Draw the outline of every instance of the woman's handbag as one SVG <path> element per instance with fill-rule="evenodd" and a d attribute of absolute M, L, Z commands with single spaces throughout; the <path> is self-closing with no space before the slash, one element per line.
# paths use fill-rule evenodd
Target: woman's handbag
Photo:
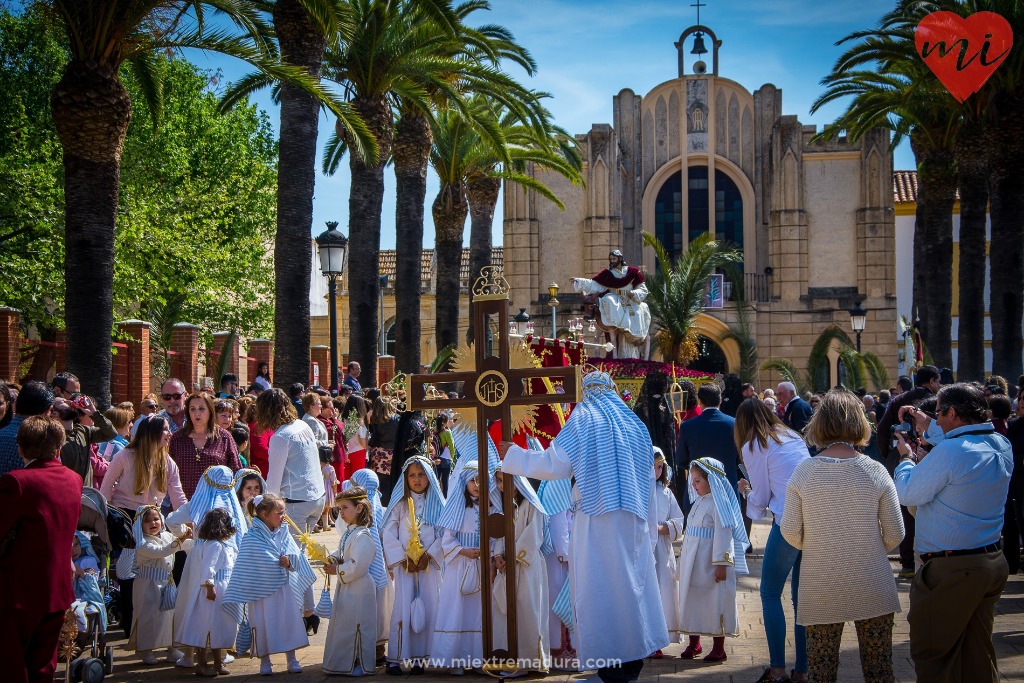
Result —
<path fill-rule="evenodd" d="M 174 610 L 177 596 L 178 594 L 178 588 L 171 576 L 168 583 L 161 591 L 160 611 L 170 611 Z"/>

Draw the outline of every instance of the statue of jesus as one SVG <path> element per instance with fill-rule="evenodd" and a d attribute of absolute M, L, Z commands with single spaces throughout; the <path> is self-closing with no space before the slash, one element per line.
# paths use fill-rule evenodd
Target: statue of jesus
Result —
<path fill-rule="evenodd" d="M 616 349 L 616 356 L 620 358 L 641 358 L 641 348 L 647 340 L 651 319 L 649 309 L 644 300 L 649 293 L 644 283 L 644 275 L 638 267 L 627 265 L 621 250 L 613 250 L 609 255 L 609 267 L 591 279 L 573 278 L 573 289 L 588 296 L 596 296 L 598 309 L 597 322 L 600 327 L 610 333 Z"/>

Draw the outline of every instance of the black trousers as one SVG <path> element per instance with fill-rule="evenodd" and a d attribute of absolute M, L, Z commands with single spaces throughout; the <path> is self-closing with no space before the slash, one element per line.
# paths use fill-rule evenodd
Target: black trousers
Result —
<path fill-rule="evenodd" d="M 605 683 L 627 683 L 638 678 L 643 667 L 643 659 L 624 662 L 620 666 L 599 668 L 598 673 L 599 678 Z"/>
<path fill-rule="evenodd" d="M 914 516 L 910 514 L 906 507 L 900 506 L 905 528 L 905 536 L 899 547 L 902 568 L 907 571 L 916 571 L 915 563 L 914 546 L 915 532 L 916 524 Z"/>
<path fill-rule="evenodd" d="M 1020 523 L 1021 501 L 1017 500 L 1011 492 L 1007 499 L 1004 512 L 1004 525 L 1002 530 L 1003 542 L 1003 552 L 1008 564 L 1009 574 L 1014 575 L 1018 573 L 1021 565 L 1021 528 Z"/>

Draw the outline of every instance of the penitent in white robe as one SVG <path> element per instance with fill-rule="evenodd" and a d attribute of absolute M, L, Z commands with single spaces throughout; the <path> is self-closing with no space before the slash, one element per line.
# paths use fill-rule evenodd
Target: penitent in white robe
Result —
<path fill-rule="evenodd" d="M 474 668 L 482 663 L 483 654 L 482 631 L 482 606 L 481 601 L 482 579 L 480 572 L 481 561 L 458 554 L 464 547 L 460 541 L 460 536 L 479 534 L 479 507 L 475 504 L 465 510 L 459 533 L 445 528 L 442 540 L 442 550 L 445 560 L 445 570 L 440 593 L 440 608 L 437 615 L 432 644 L 432 665 L 443 667 Z M 479 546 L 466 545 L 470 548 Z"/>
<path fill-rule="evenodd" d="M 648 521 L 624 510 L 615 510 L 593 517 L 580 510 L 575 513 L 570 539 L 570 585 L 574 614 L 574 638 L 581 669 L 597 669 L 598 660 L 616 659 L 625 662 L 643 659 L 669 643 L 658 590 Z M 574 475 L 568 454 L 554 442 L 544 453 L 530 452 L 517 448 L 509 449 L 501 468 L 506 473 L 546 480 L 566 479 Z M 579 500 L 579 489 L 574 485 L 574 500 Z"/>
<path fill-rule="evenodd" d="M 548 635 L 550 607 L 546 565 L 540 549 L 543 542 L 545 516 L 526 500 L 516 506 L 514 523 L 516 558 L 506 556 L 507 567 L 494 583 L 492 609 L 494 632 L 493 644 L 495 649 L 507 649 L 508 638 L 505 582 L 512 576 L 511 571 L 515 570 L 516 589 L 518 656 L 520 670 L 547 672 L 551 666 L 550 643 Z M 503 553 L 504 539 L 498 539 L 495 545 L 495 552 Z"/>
<path fill-rule="evenodd" d="M 359 527 L 350 534 L 345 529 L 338 552 L 337 579 L 331 616 L 324 650 L 323 671 L 328 674 L 361 675 L 373 675 L 375 668 L 375 651 L 377 627 L 377 590 L 373 579 L 368 572 L 376 553 L 376 545 L 372 537 L 373 528 Z"/>
<path fill-rule="evenodd" d="M 136 576 L 132 591 L 134 613 L 130 639 L 127 645 L 127 649 L 142 652 L 172 646 L 174 611 L 160 611 L 162 589 L 170 582 L 170 574 L 173 567 L 173 556 L 178 550 L 190 550 L 194 542 L 190 539 L 180 543 L 175 536 L 183 532 L 183 528 L 175 525 L 155 536 L 144 535 L 145 542 L 135 549 Z"/>
<path fill-rule="evenodd" d="M 682 634 L 713 636 L 738 636 L 738 615 L 736 599 L 736 578 L 733 555 L 734 551 L 732 530 L 720 524 L 714 499 L 710 493 L 697 499 L 690 512 L 679 561 L 679 621 Z M 726 580 L 716 583 L 714 573 L 715 565 L 727 566 Z"/>
<path fill-rule="evenodd" d="M 193 594 L 179 593 L 177 601 L 180 606 L 181 620 L 175 625 L 175 642 L 187 646 L 220 649 L 234 648 L 238 627 L 233 618 L 221 606 L 237 551 L 234 546 L 223 542 L 208 540 L 196 546 L 191 555 L 195 576 Z M 206 586 L 212 582 L 215 592 L 215 600 L 208 600 Z"/>
<path fill-rule="evenodd" d="M 685 524 L 684 516 L 672 491 L 663 483 L 656 483 L 652 499 L 655 524 L 666 524 L 669 534 L 657 534 L 654 547 L 655 566 L 664 614 L 670 637 L 676 638 L 681 635 L 679 623 L 679 584 L 677 562 L 672 544 L 682 537 Z"/>
<path fill-rule="evenodd" d="M 553 650 L 559 650 L 563 647 L 562 638 L 563 623 L 553 610 L 554 602 L 568 578 L 570 511 L 566 510 L 549 517 L 550 535 L 554 552 L 545 556 L 547 575 L 549 605 L 548 620 L 548 645 Z"/>
<path fill-rule="evenodd" d="M 382 529 L 382 540 L 386 564 L 394 574 L 394 597 L 390 612 L 390 627 L 387 648 L 388 662 L 392 664 L 428 658 L 432 655 L 431 645 L 435 621 L 437 617 L 442 573 L 442 556 L 441 530 L 426 522 L 423 517 L 426 495 L 411 493 L 419 529 L 420 542 L 429 558 L 429 567 L 424 571 L 409 574 L 402 565 L 411 536 L 407 504 L 396 506 Z M 410 626 L 412 603 L 417 594 L 417 582 L 419 595 L 424 605 L 425 627 L 418 633 L 413 632 Z"/>

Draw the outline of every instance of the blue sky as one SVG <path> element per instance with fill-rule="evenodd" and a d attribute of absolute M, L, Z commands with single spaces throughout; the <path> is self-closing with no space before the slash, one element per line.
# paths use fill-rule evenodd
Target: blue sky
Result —
<path fill-rule="evenodd" d="M 477 23 L 497 23 L 511 30 L 519 42 L 530 50 L 538 64 L 538 74 L 528 81 L 531 87 L 553 94 L 547 102 L 557 124 L 574 134 L 587 132 L 593 123 L 612 123 L 612 97 L 627 86 L 642 95 L 657 85 L 678 76 L 674 43 L 688 26 L 696 23 L 696 10 L 686 1 L 644 0 L 491 0 L 492 11 L 476 13 Z M 719 76 L 735 80 L 751 91 L 769 82 L 783 90 L 783 113 L 795 115 L 805 124 L 823 125 L 839 115 L 841 105 L 829 106 L 811 117 L 809 107 L 821 91 L 820 83 L 842 50 L 833 43 L 852 31 L 870 28 L 893 6 L 893 0 L 862 0 L 855 2 L 828 0 L 706 0 L 707 6 L 701 8 L 701 22 L 714 30 L 721 40 Z M 348 233 L 348 162 L 334 177 L 319 175 L 315 187 L 313 234 L 323 231 L 325 220 L 338 220 L 344 233 Z M 385 175 L 386 192 L 382 222 L 382 248 L 394 248 L 394 177 L 389 168 Z M 234 59 L 192 52 L 187 56 L 202 68 L 220 68 L 229 81 L 245 73 L 246 67 Z M 432 247 L 434 237 L 429 206 L 437 192 L 437 179 L 431 175 L 427 192 L 425 247 Z M 915 168 L 909 145 L 903 145 L 895 153 L 896 169 Z M 255 98 L 277 128 L 279 115 L 266 92 Z M 499 202 L 493 230 L 495 245 L 502 243 L 502 214 Z M 334 123 L 323 116 L 318 143 L 322 149 Z M 525 75 L 510 64 L 509 71 L 526 80 Z"/>

